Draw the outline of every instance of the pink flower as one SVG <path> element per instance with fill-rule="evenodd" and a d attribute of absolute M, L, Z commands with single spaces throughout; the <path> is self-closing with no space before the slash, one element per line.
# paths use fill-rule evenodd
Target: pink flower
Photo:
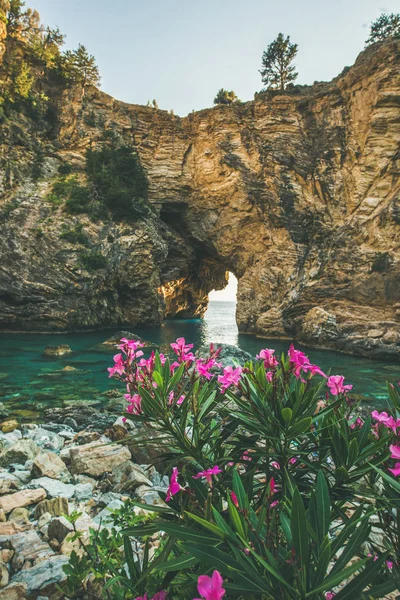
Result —
<path fill-rule="evenodd" d="M 357 419 L 351 425 L 350 423 L 350 428 L 353 429 L 362 427 L 364 423 L 363 424 L 363 420 L 359 417 L 357 417 Z"/>
<path fill-rule="evenodd" d="M 172 471 L 172 474 L 170 480 L 170 485 L 169 485 L 166 497 L 166 501 L 168 502 L 171 498 L 173 496 L 183 489 L 178 482 L 178 474 L 179 476 L 178 468 L 174 467 Z"/>
<path fill-rule="evenodd" d="M 198 578 L 198 591 L 204 600 L 221 600 L 226 592 L 226 590 L 222 587 L 223 581 L 222 577 L 216 569 L 213 573 L 212 577 L 205 575 L 200 575 Z M 202 600 L 197 598 L 196 600 Z"/>
<path fill-rule="evenodd" d="M 252 458 L 249 453 L 249 450 L 246 450 L 241 457 L 241 460 L 244 461 L 252 461 Z"/>
<path fill-rule="evenodd" d="M 265 369 L 269 368 L 273 368 L 277 366 L 278 365 L 278 361 L 274 355 L 275 351 L 274 349 L 262 349 L 258 355 L 256 355 L 256 359 L 259 360 L 263 360 Z"/>
<path fill-rule="evenodd" d="M 212 379 L 213 373 L 212 375 L 211 370 L 214 366 L 220 368 L 222 364 L 217 362 L 214 358 L 204 359 L 201 358 L 196 360 L 196 369 L 200 376 L 204 376 L 208 380 Z"/>
<path fill-rule="evenodd" d="M 331 395 L 337 395 L 348 392 L 354 387 L 351 385 L 344 385 L 344 376 L 336 375 L 338 376 L 331 376 L 328 378 L 327 385 L 330 389 Z"/>
<path fill-rule="evenodd" d="M 192 352 L 188 352 L 193 348 L 193 344 L 186 344 L 185 338 L 177 338 L 176 342 L 170 344 L 171 347 L 177 355 L 181 362 L 186 362 L 190 363 L 194 361 L 195 358 Z"/>
<path fill-rule="evenodd" d="M 381 423 L 386 423 L 389 418 L 389 417 L 388 413 L 384 412 L 379 413 L 377 410 L 374 410 L 371 414 L 372 418 L 377 421 Z"/>
<path fill-rule="evenodd" d="M 224 369 L 223 375 L 218 376 L 218 382 L 222 385 L 222 389 L 223 393 L 227 389 L 232 385 L 238 386 L 241 376 L 242 372 L 242 368 L 239 366 L 235 368 L 233 366 L 229 366 Z"/>
<path fill-rule="evenodd" d="M 400 462 L 397 462 L 394 468 L 389 468 L 388 470 L 392 472 L 395 477 L 400 476 Z"/>
<path fill-rule="evenodd" d="M 279 503 L 279 501 L 277 500 L 275 501 L 270 504 L 270 508 L 272 508 L 276 507 Z"/>
<path fill-rule="evenodd" d="M 332 592 L 326 592 L 325 595 L 325 600 L 332 600 L 335 596 L 336 594 Z"/>
<path fill-rule="evenodd" d="M 289 459 L 288 463 L 291 465 L 297 464 L 295 463 L 299 460 L 298 459 L 297 457 L 293 457 Z"/>
<path fill-rule="evenodd" d="M 271 464 L 272 467 L 276 469 L 280 470 L 280 464 L 276 461 L 272 461 Z"/>
<path fill-rule="evenodd" d="M 392 458 L 396 459 L 400 459 L 400 446 L 392 445 L 390 445 L 391 457 Z"/>
<path fill-rule="evenodd" d="M 298 378 L 300 377 L 302 371 L 306 373 L 310 372 L 311 377 L 318 374 L 326 378 L 327 377 L 323 371 L 316 365 L 311 364 L 307 356 L 303 352 L 299 351 L 294 348 L 292 343 L 289 348 L 288 353 L 289 358 L 295 377 Z"/>
<path fill-rule="evenodd" d="M 174 391 L 172 391 L 169 393 L 168 400 L 168 404 L 171 405 L 173 404 L 174 400 Z M 176 402 L 177 405 L 181 405 L 185 399 L 185 395 L 181 395 Z"/>
<path fill-rule="evenodd" d="M 109 372 L 109 377 L 112 377 L 116 373 L 120 375 L 123 375 L 125 371 L 125 362 L 122 356 L 122 354 L 117 354 L 113 356 L 114 363 L 115 363 L 113 367 L 107 369 Z"/>
<path fill-rule="evenodd" d="M 276 489 L 274 477 L 273 476 L 270 480 L 269 485 L 269 494 L 272 495 L 275 493 Z"/>
<path fill-rule="evenodd" d="M 271 371 L 267 371 L 266 374 L 266 378 L 269 384 L 270 383 L 271 383 L 273 379 L 273 372 Z"/>
<path fill-rule="evenodd" d="M 131 395 L 129 394 L 125 394 L 124 396 L 127 401 L 129 405 L 125 411 L 129 413 L 138 415 L 142 413 L 141 403 L 141 399 L 140 395 L 136 394 Z"/>
<path fill-rule="evenodd" d="M 387 559 L 386 564 L 387 568 L 390 570 L 394 569 L 393 568 L 393 562 L 388 560 Z"/>
<path fill-rule="evenodd" d="M 222 473 L 222 469 L 220 469 L 216 464 L 213 468 L 205 470 L 200 472 L 195 476 L 192 477 L 195 479 L 205 478 L 210 486 L 211 488 L 212 486 L 212 476 L 217 474 Z"/>
<path fill-rule="evenodd" d="M 400 419 L 394 419 L 394 417 L 390 416 L 384 424 L 385 427 L 392 430 L 395 435 L 397 432 L 397 428 L 399 428 L 400 426 Z"/>
<path fill-rule="evenodd" d="M 232 503 L 238 508 L 239 508 L 239 503 L 236 495 L 232 490 L 230 494 L 230 495 Z"/>

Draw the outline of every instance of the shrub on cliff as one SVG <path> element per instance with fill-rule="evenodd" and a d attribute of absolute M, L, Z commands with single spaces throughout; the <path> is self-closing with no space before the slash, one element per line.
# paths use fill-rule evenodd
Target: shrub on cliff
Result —
<path fill-rule="evenodd" d="M 365 43 L 369 45 L 373 43 L 383 41 L 390 38 L 396 39 L 400 39 L 400 14 L 390 13 L 392 14 L 383 14 L 375 21 L 371 24 L 369 36 Z"/>
<path fill-rule="evenodd" d="M 80 255 L 80 260 L 82 264 L 87 271 L 91 272 L 105 268 L 107 265 L 107 259 L 101 252 L 97 251 L 90 251 L 84 252 Z"/>
<path fill-rule="evenodd" d="M 127 220 L 135 220 L 144 216 L 149 212 L 147 203 L 148 189 L 148 183 L 146 175 L 138 156 L 133 147 L 126 145 L 118 147 L 114 144 L 98 149 L 88 149 L 86 156 L 86 173 L 96 190 L 99 197 L 115 217 Z"/>
<path fill-rule="evenodd" d="M 364 420 L 357 416 L 356 407 L 347 395 L 351 389 L 342 376 L 327 376 L 302 353 L 291 346 L 287 356 L 277 357 L 272 349 L 261 350 L 256 360 L 220 369 L 219 350 L 211 346 L 208 358 L 196 358 L 182 337 L 173 344 L 174 360 L 156 352 L 145 359 L 139 341 L 122 339 L 108 374 L 121 380 L 127 388 L 128 417 L 143 427 L 135 430 L 134 444 L 145 445 L 149 430 L 158 431 L 161 454 L 155 462 L 171 475 L 167 494 L 159 494 L 166 504 L 151 506 L 134 503 L 154 516 L 151 524 L 129 525 L 121 530 L 124 541 L 123 564 L 102 577 L 112 598 L 194 598 L 198 590 L 204 598 L 232 598 L 260 600 L 382 598 L 399 584 L 399 557 L 400 545 L 398 519 L 400 485 L 395 479 L 400 473 L 399 427 L 400 395 L 398 386 L 389 388 L 393 414 L 374 412 Z M 149 538 L 160 535 L 161 549 L 149 560 Z M 135 560 L 131 544 L 142 539 L 142 546 L 143 560 Z M 104 552 L 96 552 L 103 570 L 108 560 Z M 69 578 L 79 574 L 79 560 Z"/>
<path fill-rule="evenodd" d="M 239 99 L 236 94 L 233 90 L 229 91 L 222 88 L 218 91 L 218 92 L 214 99 L 214 104 L 218 104 L 229 105 L 236 102 L 239 102 Z"/>

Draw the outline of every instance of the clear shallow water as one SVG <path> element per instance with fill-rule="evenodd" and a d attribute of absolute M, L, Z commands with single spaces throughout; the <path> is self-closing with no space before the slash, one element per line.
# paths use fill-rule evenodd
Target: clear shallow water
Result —
<path fill-rule="evenodd" d="M 115 381 L 108 379 L 107 367 L 112 363 L 113 348 L 100 347 L 101 343 L 118 331 L 113 329 L 108 331 L 70 334 L 0 334 L 0 399 L 14 416 L 26 421 L 40 419 L 41 412 L 47 407 L 72 405 L 81 402 L 99 406 L 108 402 L 106 392 L 119 386 Z M 204 343 L 216 342 L 237 345 L 254 356 L 262 347 L 275 348 L 278 353 L 287 351 L 290 341 L 266 340 L 250 335 L 238 334 L 235 322 L 235 302 L 211 302 L 205 319 L 168 320 L 159 327 L 131 328 L 133 332 L 147 340 L 167 349 L 170 342 L 181 336 L 195 344 L 195 348 Z M 304 350 L 312 361 L 333 374 L 343 374 L 348 382 L 353 384 L 355 393 L 366 397 L 373 406 L 381 407 L 387 402 L 386 381 L 398 381 L 400 377 L 400 365 L 351 356 L 329 351 L 315 350 L 296 344 L 298 348 Z M 69 344 L 73 353 L 60 358 L 51 359 L 41 356 L 45 346 L 60 344 Z M 75 367 L 76 371 L 61 371 L 67 366 Z"/>

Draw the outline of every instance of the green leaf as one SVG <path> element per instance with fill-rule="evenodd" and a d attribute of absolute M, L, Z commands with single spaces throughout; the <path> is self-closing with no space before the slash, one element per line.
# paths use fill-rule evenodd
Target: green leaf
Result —
<path fill-rule="evenodd" d="M 197 564 L 199 560 L 193 556 L 185 554 L 186 555 L 179 556 L 168 561 L 160 564 L 156 566 L 156 570 L 165 572 L 178 571 L 182 571 L 186 569 L 190 568 Z"/>
<path fill-rule="evenodd" d="M 164 385 L 164 381 L 162 375 L 156 371 L 154 371 L 153 374 L 153 378 L 154 380 L 161 389 L 163 389 Z"/>
<path fill-rule="evenodd" d="M 335 598 L 335 600 L 354 600 L 354 598 L 360 597 L 361 593 L 375 578 L 384 563 L 388 553 L 385 553 L 380 556 L 376 562 L 371 558 L 369 559 L 365 569 L 364 569 L 343 588 L 340 591 Z"/>
<path fill-rule="evenodd" d="M 288 436 L 292 437 L 292 438 L 310 431 L 310 429 L 312 422 L 312 417 L 308 417 L 303 419 L 302 419 L 289 428 L 288 432 Z"/>
<path fill-rule="evenodd" d="M 353 533 L 349 539 L 347 544 L 343 548 L 342 552 L 336 562 L 331 571 L 332 575 L 338 571 L 344 568 L 352 558 L 358 554 L 362 545 L 368 537 L 369 529 L 369 524 L 367 520 L 364 520 Z"/>
<path fill-rule="evenodd" d="M 193 520 L 199 524 L 203 527 L 222 539 L 226 536 L 224 533 L 220 528 L 206 520 L 194 514 L 187 512 L 185 512 L 186 515 Z"/>
<path fill-rule="evenodd" d="M 249 503 L 247 495 L 240 477 L 236 469 L 233 471 L 232 480 L 233 490 L 237 497 L 240 509 L 244 509 L 249 507 Z"/>
<path fill-rule="evenodd" d="M 292 420 L 293 415 L 293 411 L 290 408 L 286 407 L 282 409 L 281 414 L 285 424 L 289 424 Z"/>
<path fill-rule="evenodd" d="M 362 559 L 355 563 L 338 573 L 332 576 L 330 574 L 323 582 L 323 583 L 306 594 L 307 598 L 315 595 L 322 592 L 331 590 L 334 587 L 351 576 L 354 572 L 358 570 L 365 565 L 368 559 Z"/>
<path fill-rule="evenodd" d="M 325 478 L 321 470 L 319 472 L 317 477 L 316 496 L 315 494 L 316 501 L 318 536 L 320 544 L 328 532 L 330 524 L 330 502 L 329 489 Z"/>
<path fill-rule="evenodd" d="M 290 525 L 291 529 L 293 544 L 296 556 L 303 565 L 307 565 L 309 554 L 309 542 L 307 524 L 307 518 L 305 508 L 297 487 L 294 492 L 292 501 Z"/>

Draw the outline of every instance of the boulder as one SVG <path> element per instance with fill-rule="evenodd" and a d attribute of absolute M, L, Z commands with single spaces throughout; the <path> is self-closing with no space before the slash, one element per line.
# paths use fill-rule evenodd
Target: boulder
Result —
<path fill-rule="evenodd" d="M 18 421 L 14 420 L 9 420 L 3 422 L 0 427 L 2 432 L 6 434 L 7 433 L 13 432 L 14 430 L 18 428 Z"/>
<path fill-rule="evenodd" d="M 3 495 L 8 494 L 18 489 L 18 482 L 15 481 L 15 479 L 1 479 L 0 482 L 0 495 Z"/>
<path fill-rule="evenodd" d="M 59 479 L 64 482 L 68 482 L 70 479 L 70 475 L 65 464 L 59 456 L 53 453 L 43 452 L 38 455 L 34 459 L 31 473 L 33 477 L 38 478 L 42 477 L 42 476 L 54 479 Z"/>
<path fill-rule="evenodd" d="M 116 493 L 129 492 L 141 485 L 146 485 L 151 487 L 152 483 L 147 477 L 142 469 L 137 465 L 128 460 L 116 467 L 113 471 L 111 476 L 112 488 Z"/>
<path fill-rule="evenodd" d="M 227 344 L 219 343 L 214 343 L 214 347 L 223 349 L 218 357 L 218 362 L 222 363 L 222 367 L 224 368 L 230 365 L 234 365 L 236 363 L 242 365 L 247 361 L 252 360 L 252 356 L 247 352 L 243 350 L 236 346 Z M 209 345 L 202 345 L 197 352 L 197 356 L 202 357 L 207 357 L 209 354 Z"/>
<path fill-rule="evenodd" d="M 4 588 L 8 586 L 9 580 L 9 572 L 7 567 L 4 563 L 0 561 L 0 588 Z"/>
<path fill-rule="evenodd" d="M 31 522 L 30 521 L 28 509 L 24 508 L 19 507 L 21 508 L 15 508 L 10 514 L 7 520 L 17 523 L 22 524 Z"/>
<path fill-rule="evenodd" d="M 64 595 L 57 587 L 67 578 L 62 568 L 68 563 L 68 557 L 59 555 L 54 555 L 30 568 L 22 570 L 13 577 L 13 582 L 22 583 L 26 584 L 28 596 L 36 592 L 51 597 L 52 600 L 57 600 Z"/>
<path fill-rule="evenodd" d="M 34 441 L 30 439 L 20 439 L 8 448 L 3 450 L 0 455 L 0 465 L 4 467 L 14 464 L 25 464 L 26 461 L 34 459 L 36 455 L 40 453 L 40 449 Z"/>
<path fill-rule="evenodd" d="M 72 474 L 87 474 L 94 477 L 100 477 L 106 472 L 112 472 L 117 466 L 130 459 L 131 455 L 127 447 L 108 444 L 109 445 L 100 445 L 96 442 L 92 442 L 75 448 L 71 448 L 70 453 L 71 465 L 70 469 Z"/>
<path fill-rule="evenodd" d="M 140 337 L 130 332 L 126 331 L 119 331 L 114 335 L 109 338 L 102 343 L 103 346 L 114 347 L 120 344 L 120 339 L 125 338 L 129 340 L 133 340 L 138 341 L 144 344 L 144 347 L 156 349 L 158 346 L 151 342 L 147 341 Z"/>
<path fill-rule="evenodd" d="M 72 351 L 69 345 L 65 344 L 59 344 L 61 345 L 54 346 L 48 345 L 45 349 L 43 353 L 43 356 L 52 357 L 61 357 L 68 354 L 72 353 Z"/>
<path fill-rule="evenodd" d="M 25 600 L 27 591 L 27 585 L 22 583 L 12 583 L 0 591 L 0 600 Z"/>
<path fill-rule="evenodd" d="M 74 497 L 78 502 L 87 500 L 91 498 L 93 493 L 93 483 L 87 482 L 89 483 L 80 483 L 75 485 L 75 488 Z"/>
<path fill-rule="evenodd" d="M 15 551 L 11 563 L 14 571 L 18 571 L 24 568 L 35 565 L 36 561 L 40 561 L 48 557 L 53 554 L 53 552 L 47 543 L 40 538 L 36 531 L 30 530 L 12 536 L 10 539 L 11 548 Z"/>
<path fill-rule="evenodd" d="M 49 525 L 47 534 L 50 539 L 55 539 L 61 544 L 68 534 L 74 532 L 74 528 L 72 524 L 64 517 L 59 517 L 52 520 Z"/>
<path fill-rule="evenodd" d="M 63 448 L 64 444 L 64 439 L 57 434 L 49 430 L 39 427 L 39 428 L 32 430 L 28 432 L 28 437 L 32 440 L 41 448 L 53 451 L 54 452 L 59 452 Z"/>
<path fill-rule="evenodd" d="M 15 508 L 25 507 L 39 502 L 45 499 L 47 495 L 46 490 L 40 487 L 37 489 L 27 489 L 20 491 L 7 495 L 0 497 L 0 507 L 6 514 L 11 512 Z"/>
<path fill-rule="evenodd" d="M 48 513 L 52 516 L 56 516 L 69 515 L 69 508 L 68 499 L 64 497 L 56 497 L 48 500 L 44 500 L 37 505 L 35 509 L 34 515 L 35 519 L 39 519 L 43 514 Z"/>
<path fill-rule="evenodd" d="M 32 523 L 26 524 L 20 524 L 10 521 L 0 523 L 0 537 L 4 536 L 8 538 L 14 535 L 33 528 Z"/>
<path fill-rule="evenodd" d="M 0 432 L 0 444 L 2 448 L 6 448 L 11 446 L 15 443 L 22 438 L 22 433 L 20 429 L 16 429 L 11 432 L 7 433 Z"/>
<path fill-rule="evenodd" d="M 75 490 L 75 486 L 72 484 L 67 484 L 57 480 L 46 477 L 41 477 L 31 481 L 27 486 L 34 489 L 38 488 L 42 488 L 47 491 L 47 496 L 51 498 L 62 496 L 68 499 L 73 497 Z"/>

